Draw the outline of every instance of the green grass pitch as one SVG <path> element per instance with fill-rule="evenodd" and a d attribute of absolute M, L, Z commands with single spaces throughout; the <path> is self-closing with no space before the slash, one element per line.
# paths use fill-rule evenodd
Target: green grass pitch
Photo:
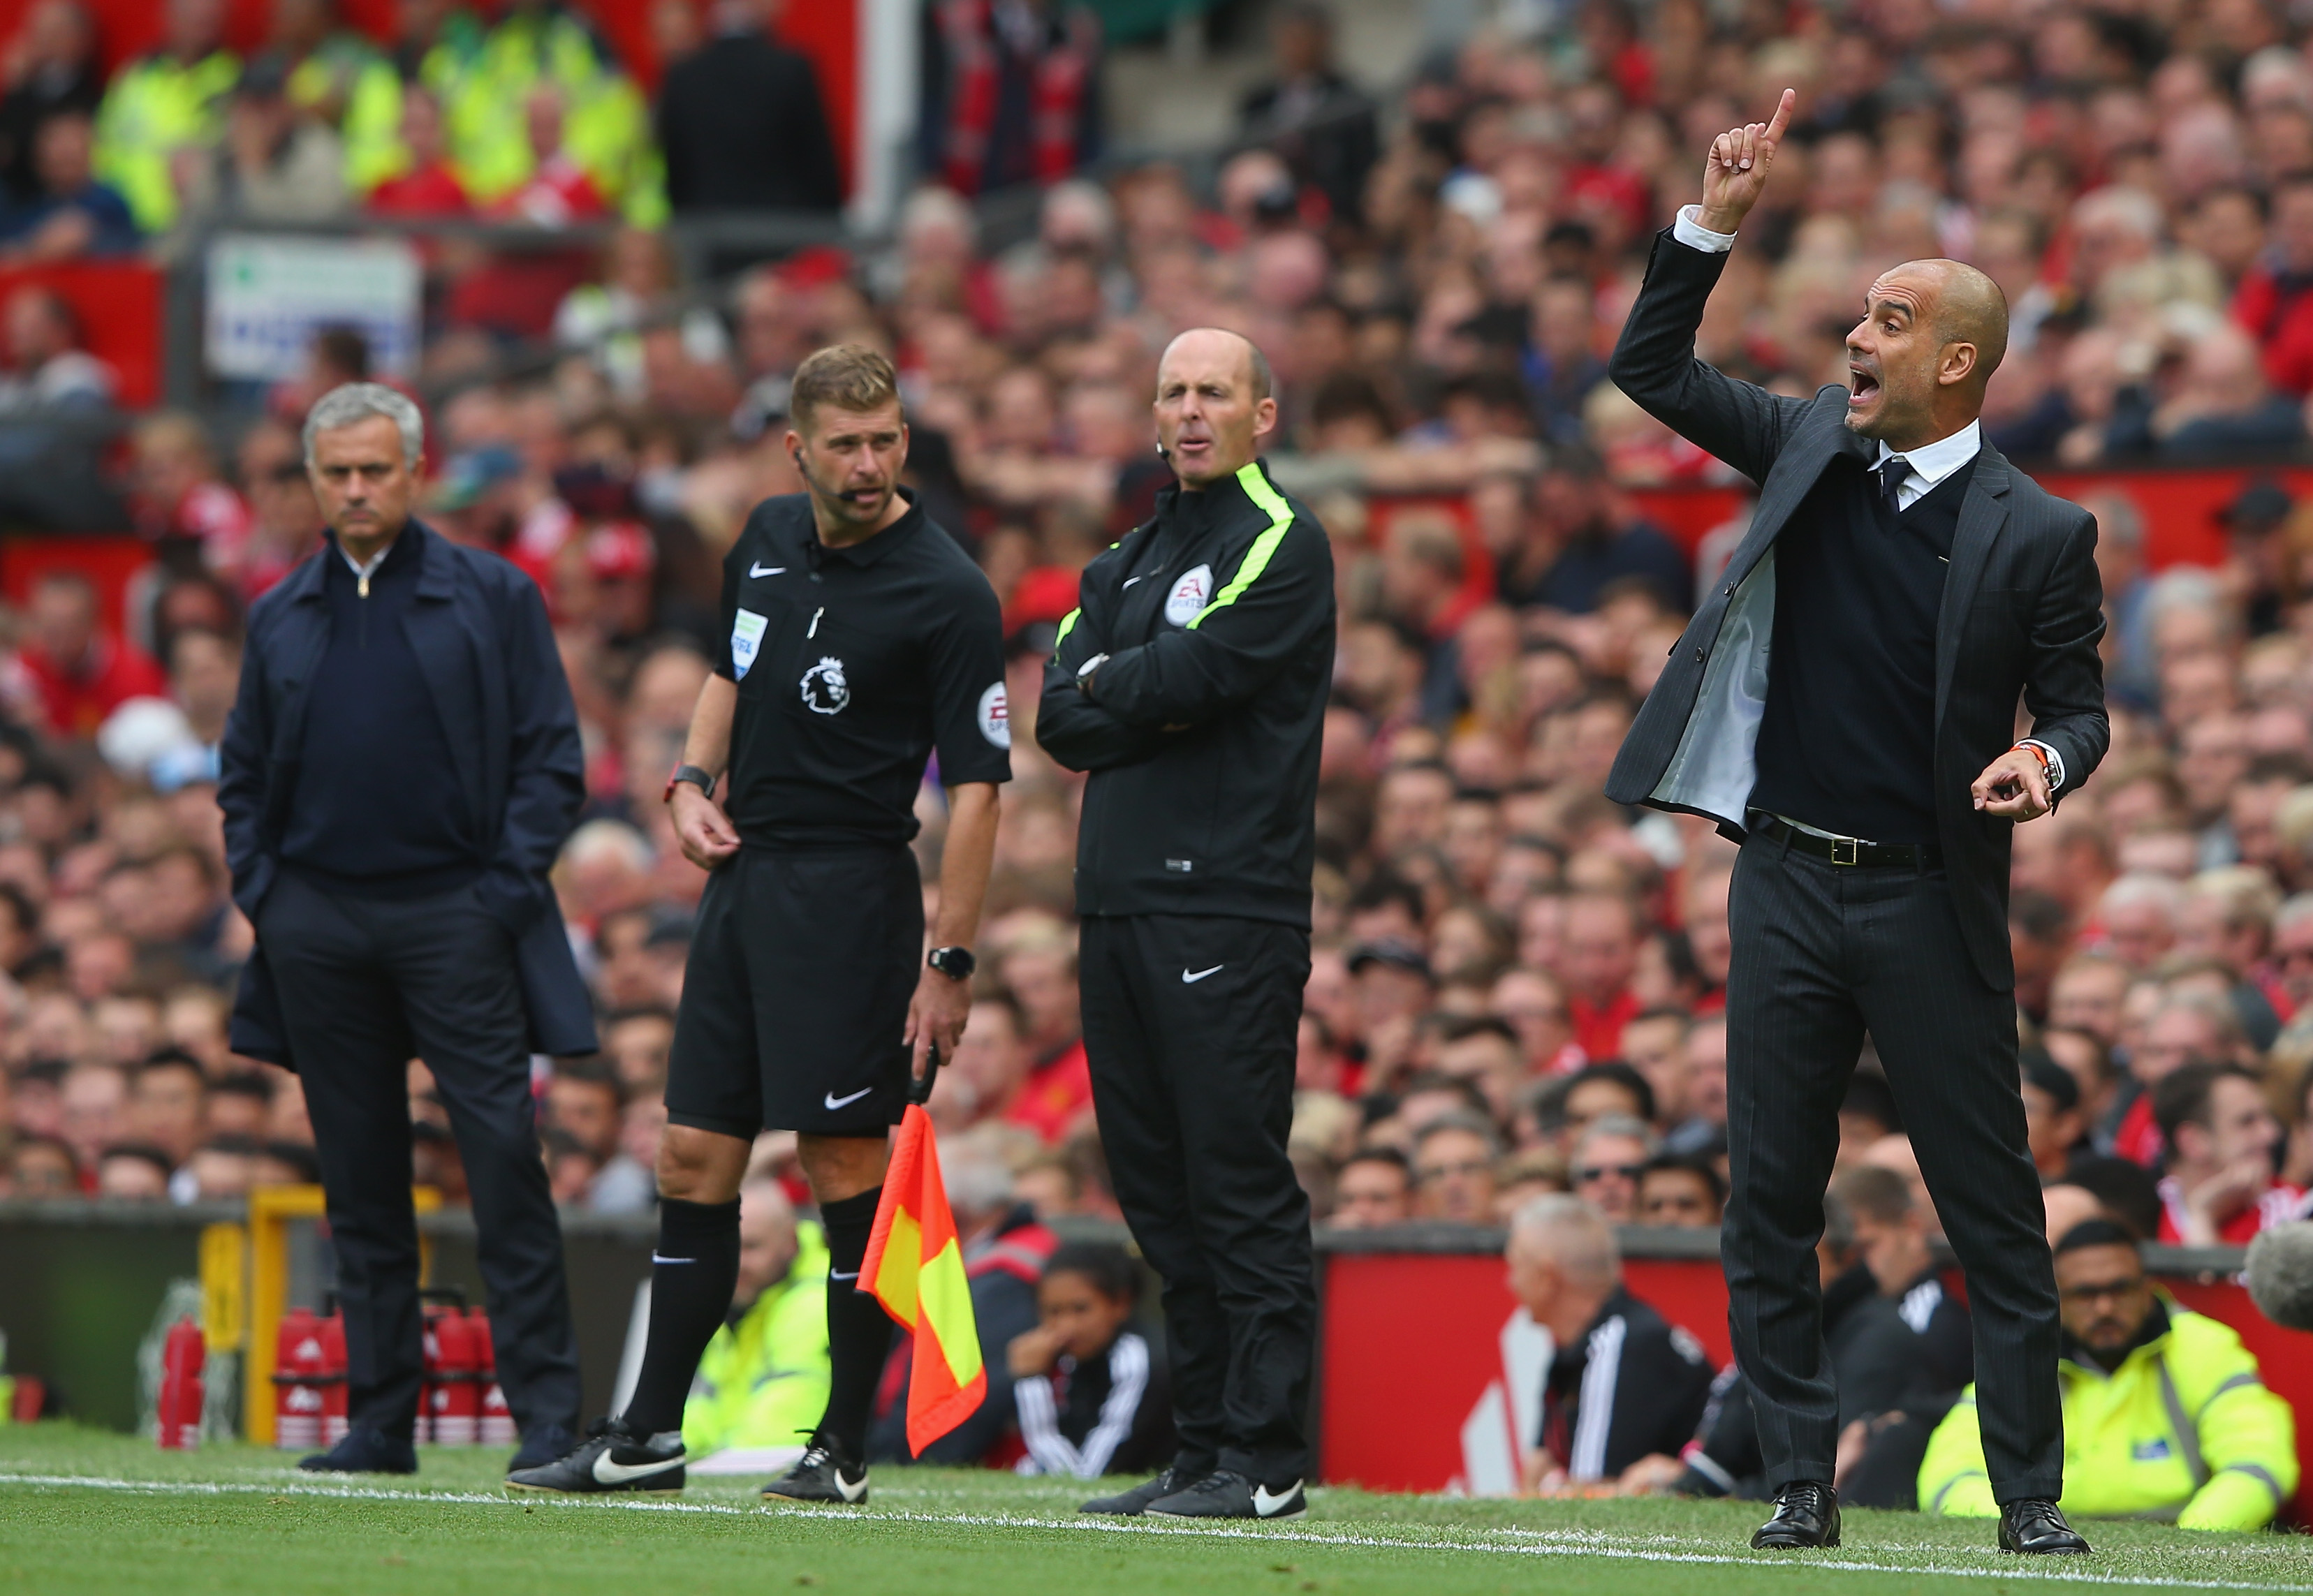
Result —
<path fill-rule="evenodd" d="M 636 1596 L 727 1596 L 801 1589 L 909 1596 L 952 1592 L 1105 1593 L 1399 1592 L 1427 1596 L 1542 1591 L 1555 1596 L 1784 1596 L 2020 1592 L 2053 1583 L 2229 1591 L 2313 1591 L 2313 1538 L 2196 1535 L 2141 1523 L 2086 1526 L 2098 1553 L 2090 1559 L 2025 1563 L 1992 1550 L 1990 1525 L 1865 1513 L 1848 1514 L 1844 1548 L 1830 1553 L 1761 1556 L 1744 1545 L 1760 1510 L 1728 1504 L 1479 1502 L 1320 1489 L 1307 1517 L 1290 1525 L 1192 1527 L 1080 1519 L 1081 1486 L 972 1471 L 879 1469 L 868 1509 L 762 1511 L 747 1479 L 707 1479 L 673 1501 L 506 1499 L 498 1489 L 496 1451 L 426 1451 L 415 1479 L 371 1477 L 334 1484 L 295 1473 L 284 1454 L 238 1446 L 170 1454 L 127 1437 L 58 1425 L 0 1429 L 0 1594 L 408 1592 L 438 1596 L 631 1592 Z"/>

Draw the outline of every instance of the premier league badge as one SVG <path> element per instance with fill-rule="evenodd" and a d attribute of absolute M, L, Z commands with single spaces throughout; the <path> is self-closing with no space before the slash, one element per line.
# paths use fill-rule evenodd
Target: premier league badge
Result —
<path fill-rule="evenodd" d="M 840 712 L 848 706 L 850 695 L 842 661 L 833 657 L 822 657 L 817 663 L 805 672 L 799 683 L 802 700 L 815 713 L 832 715 Z"/>

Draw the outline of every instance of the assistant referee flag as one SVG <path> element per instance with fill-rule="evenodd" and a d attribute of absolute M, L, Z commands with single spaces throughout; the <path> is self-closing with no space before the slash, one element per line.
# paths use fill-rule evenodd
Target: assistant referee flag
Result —
<path fill-rule="evenodd" d="M 861 1272 L 868 1287 L 893 1319 L 914 1332 L 906 1431 L 911 1452 L 919 1454 L 975 1412 L 986 1396 L 986 1380 L 962 1249 L 940 1173 L 932 1125 L 924 1108 L 910 1102 L 903 1115 Z"/>

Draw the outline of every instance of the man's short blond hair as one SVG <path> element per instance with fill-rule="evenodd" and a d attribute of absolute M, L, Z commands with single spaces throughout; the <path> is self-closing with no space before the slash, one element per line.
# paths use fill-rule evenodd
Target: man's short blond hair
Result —
<path fill-rule="evenodd" d="M 891 361 L 879 351 L 862 344 L 843 344 L 819 349 L 797 367 L 792 383 L 788 412 L 798 430 L 806 430 L 822 407 L 855 413 L 867 413 L 901 401 L 898 376 Z"/>

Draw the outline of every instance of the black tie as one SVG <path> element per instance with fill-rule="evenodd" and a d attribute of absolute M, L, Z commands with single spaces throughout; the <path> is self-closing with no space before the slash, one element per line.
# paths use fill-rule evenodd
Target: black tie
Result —
<path fill-rule="evenodd" d="M 1891 513 L 1899 513 L 1902 507 L 1899 495 L 1900 487 L 1913 470 L 1910 463 L 1903 455 L 1891 455 L 1878 467 L 1883 499 Z"/>

